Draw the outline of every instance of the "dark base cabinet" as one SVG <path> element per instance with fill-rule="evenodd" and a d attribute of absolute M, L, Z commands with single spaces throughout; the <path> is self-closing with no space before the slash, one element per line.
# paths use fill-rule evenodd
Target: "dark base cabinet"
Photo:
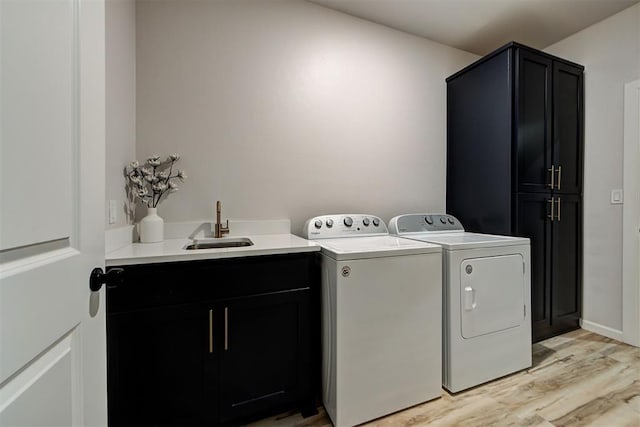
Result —
<path fill-rule="evenodd" d="M 316 375 L 319 333 L 312 316 L 316 303 L 317 278 L 312 253 L 191 262 L 124 266 L 125 283 L 107 290 L 108 392 L 109 426 L 174 425 L 231 425 L 295 407 L 307 415 L 315 412 Z"/>

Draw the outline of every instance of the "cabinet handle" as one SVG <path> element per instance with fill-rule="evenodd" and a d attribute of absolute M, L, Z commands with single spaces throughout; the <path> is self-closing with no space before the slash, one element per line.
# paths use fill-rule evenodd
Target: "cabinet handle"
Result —
<path fill-rule="evenodd" d="M 561 199 L 562 198 L 558 197 L 557 202 L 557 219 L 559 223 L 561 220 Z"/>
<path fill-rule="evenodd" d="M 562 168 L 561 166 L 558 166 L 557 172 L 558 174 L 557 185 L 557 189 L 560 190 L 561 186 L 561 180 L 562 174 L 561 176 Z"/>
<path fill-rule="evenodd" d="M 226 352 L 228 349 L 228 307 L 225 307 L 224 315 L 225 319 L 225 323 L 224 332 L 225 333 L 224 340 L 224 348 Z"/>
<path fill-rule="evenodd" d="M 553 164 L 551 167 L 552 168 L 547 169 L 548 172 L 550 172 L 551 182 L 547 185 L 552 189 L 554 189 L 555 184 L 553 183 L 555 182 L 554 180 L 555 168 Z"/>
<path fill-rule="evenodd" d="M 211 308 L 209 311 L 209 353 L 213 354 L 213 311 Z"/>
<path fill-rule="evenodd" d="M 546 216 L 550 219 L 552 223 L 554 220 L 554 198 L 552 198 L 547 200 L 548 201 L 546 202 L 551 204 L 550 214 Z"/>

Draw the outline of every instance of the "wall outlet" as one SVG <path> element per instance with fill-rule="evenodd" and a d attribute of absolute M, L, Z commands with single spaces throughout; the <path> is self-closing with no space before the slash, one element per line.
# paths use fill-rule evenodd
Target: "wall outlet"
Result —
<path fill-rule="evenodd" d="M 623 190 L 621 189 L 616 189 L 611 191 L 611 204 L 623 204 Z"/>
<path fill-rule="evenodd" d="M 116 223 L 117 219 L 117 209 L 118 201 L 116 200 L 109 200 L 108 213 L 108 224 L 112 224 Z"/>

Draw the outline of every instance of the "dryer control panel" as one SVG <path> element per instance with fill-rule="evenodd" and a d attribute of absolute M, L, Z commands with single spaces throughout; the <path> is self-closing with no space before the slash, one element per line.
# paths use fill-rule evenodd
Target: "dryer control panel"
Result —
<path fill-rule="evenodd" d="M 311 240 L 315 239 L 332 238 L 373 236 L 388 235 L 388 230 L 386 224 L 377 216 L 365 214 L 333 214 L 314 217 L 306 221 L 303 231 L 303 237 Z"/>
<path fill-rule="evenodd" d="M 392 234 L 427 232 L 439 232 L 464 231 L 462 224 L 454 216 L 445 214 L 424 213 L 422 214 L 409 214 L 397 216 L 391 219 L 389 223 L 389 229 Z"/>

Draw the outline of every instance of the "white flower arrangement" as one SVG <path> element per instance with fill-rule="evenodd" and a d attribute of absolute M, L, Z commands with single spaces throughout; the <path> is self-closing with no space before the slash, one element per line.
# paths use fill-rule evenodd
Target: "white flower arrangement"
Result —
<path fill-rule="evenodd" d="M 142 201 L 147 207 L 156 208 L 160 201 L 170 193 L 178 191 L 179 187 L 175 181 L 178 180 L 182 182 L 187 178 L 185 171 L 179 170 L 174 174 L 173 169 L 174 163 L 180 159 L 179 154 L 171 154 L 165 161 L 161 161 L 159 155 L 153 155 L 147 159 L 145 165 L 141 165 L 137 160 L 131 162 L 125 170 L 126 177 L 130 186 L 130 189 L 134 196 Z"/>

